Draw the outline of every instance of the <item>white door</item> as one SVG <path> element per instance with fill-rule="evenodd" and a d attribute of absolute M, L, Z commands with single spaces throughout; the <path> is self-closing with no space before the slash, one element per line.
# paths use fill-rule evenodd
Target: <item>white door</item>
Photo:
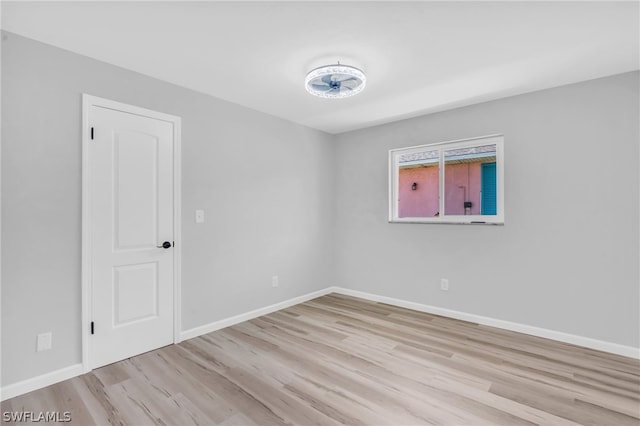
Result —
<path fill-rule="evenodd" d="M 174 305 L 174 193 L 173 182 L 174 130 L 171 122 L 93 105 L 88 109 L 88 123 L 91 135 L 86 146 L 88 162 L 90 232 L 91 309 L 90 366 L 95 368 L 173 343 Z"/>

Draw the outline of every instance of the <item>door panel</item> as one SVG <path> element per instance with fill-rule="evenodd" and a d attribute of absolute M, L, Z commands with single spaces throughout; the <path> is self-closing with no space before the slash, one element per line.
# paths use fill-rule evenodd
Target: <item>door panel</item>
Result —
<path fill-rule="evenodd" d="M 158 262 L 135 265 L 119 266 L 114 268 L 113 280 L 114 308 L 113 316 L 114 322 L 114 327 L 125 325 L 134 321 L 152 319 L 158 317 L 158 291 L 159 283 L 157 271 L 158 269 Z"/>
<path fill-rule="evenodd" d="M 158 185 L 158 138 L 144 133 L 126 131 L 114 133 L 114 154 L 115 206 L 114 225 L 116 249 L 148 248 L 156 245 L 158 240 L 157 203 L 159 186 Z"/>
<path fill-rule="evenodd" d="M 92 106 L 89 111 L 89 121 L 95 137 L 88 143 L 91 197 L 90 209 L 91 221 L 91 270 L 92 318 L 95 334 L 91 336 L 91 367 L 95 368 L 173 343 L 174 249 L 159 248 L 165 240 L 173 243 L 173 143 L 173 124 L 165 121 L 100 107 Z"/>

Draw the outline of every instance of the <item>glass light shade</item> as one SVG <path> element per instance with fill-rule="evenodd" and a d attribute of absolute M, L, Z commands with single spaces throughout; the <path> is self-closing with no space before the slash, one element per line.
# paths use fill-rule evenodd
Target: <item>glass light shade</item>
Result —
<path fill-rule="evenodd" d="M 312 95 L 324 98 L 344 98 L 356 95 L 362 91 L 366 85 L 366 78 L 364 74 L 360 69 L 347 65 L 335 64 L 317 68 L 309 72 L 305 79 L 305 88 Z"/>

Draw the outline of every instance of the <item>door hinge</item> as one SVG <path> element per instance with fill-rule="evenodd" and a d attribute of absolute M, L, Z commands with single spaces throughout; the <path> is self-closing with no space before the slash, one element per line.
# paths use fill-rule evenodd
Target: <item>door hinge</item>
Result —
<path fill-rule="evenodd" d="M 92 336 L 94 333 L 94 323 L 93 320 L 90 324 L 90 330 Z"/>
<path fill-rule="evenodd" d="M 90 135 L 91 140 L 94 140 L 94 128 L 92 127 L 91 126 Z"/>

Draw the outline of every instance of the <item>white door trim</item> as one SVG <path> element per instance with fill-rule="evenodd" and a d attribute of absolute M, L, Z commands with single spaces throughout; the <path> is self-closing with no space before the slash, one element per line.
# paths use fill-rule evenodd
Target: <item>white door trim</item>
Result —
<path fill-rule="evenodd" d="M 174 183 L 174 247 L 173 251 L 174 257 L 174 310 L 173 314 L 174 322 L 173 339 L 174 343 L 180 343 L 181 321 L 181 250 L 182 246 L 181 241 L 181 117 L 174 116 L 94 96 L 83 94 L 82 99 L 82 258 L 81 286 L 82 310 L 82 363 L 84 372 L 91 371 L 90 355 L 90 324 L 92 316 L 91 291 L 92 262 L 90 246 L 92 238 L 91 231 L 92 227 L 90 211 L 91 200 L 88 147 L 90 140 L 89 110 L 92 106 L 96 106 L 125 112 L 155 119 L 166 121 L 173 124 L 174 134 Z"/>

